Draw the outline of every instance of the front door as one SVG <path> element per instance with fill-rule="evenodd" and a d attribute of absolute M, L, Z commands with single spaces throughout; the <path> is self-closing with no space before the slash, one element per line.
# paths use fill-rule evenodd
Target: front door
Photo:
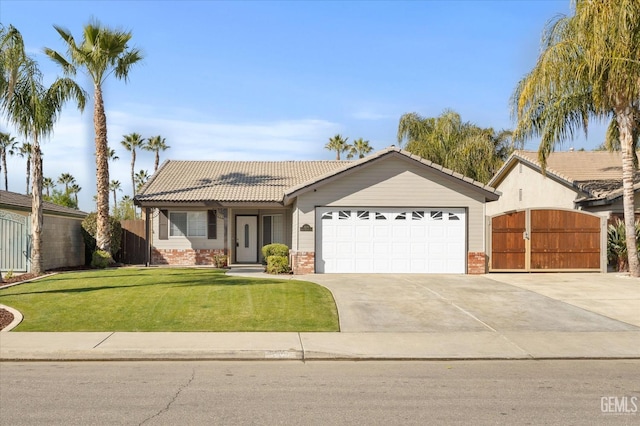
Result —
<path fill-rule="evenodd" d="M 257 216 L 236 216 L 236 263 L 258 263 L 258 238 L 257 226 L 258 220 Z"/>

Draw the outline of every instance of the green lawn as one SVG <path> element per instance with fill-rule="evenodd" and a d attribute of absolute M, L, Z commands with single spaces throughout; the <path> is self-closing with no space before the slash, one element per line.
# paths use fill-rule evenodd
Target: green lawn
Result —
<path fill-rule="evenodd" d="M 339 331 L 336 306 L 331 293 L 325 288 L 313 283 L 293 280 L 259 279 L 226 276 L 222 270 L 197 269 L 123 268 L 72 273 L 63 273 L 32 282 L 0 290 L 0 303 L 18 309 L 24 316 L 24 320 L 14 331 L 259 331 Z"/>

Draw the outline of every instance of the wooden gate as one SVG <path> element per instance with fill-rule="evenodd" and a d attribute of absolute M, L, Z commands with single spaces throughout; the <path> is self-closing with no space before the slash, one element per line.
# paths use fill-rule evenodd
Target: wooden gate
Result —
<path fill-rule="evenodd" d="M 491 248 L 490 271 L 605 271 L 606 265 L 605 253 L 606 247 L 606 219 L 592 214 L 575 210 L 547 209 L 525 209 L 527 210 L 506 213 L 490 218 L 489 223 L 491 238 Z"/>
<path fill-rule="evenodd" d="M 30 247 L 29 216 L 25 216 L 6 211 L 0 210 L 0 270 L 5 272 L 9 271 L 16 272 L 29 272 L 30 268 Z"/>
<path fill-rule="evenodd" d="M 122 231 L 122 235 L 120 257 L 120 262 L 127 264 L 144 264 L 146 261 L 145 249 L 146 251 L 145 236 L 145 220 L 121 220 Z"/>

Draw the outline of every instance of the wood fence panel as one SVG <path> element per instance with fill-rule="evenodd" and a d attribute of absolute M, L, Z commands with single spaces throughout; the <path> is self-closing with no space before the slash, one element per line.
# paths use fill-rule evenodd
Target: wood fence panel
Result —
<path fill-rule="evenodd" d="M 145 220 L 135 219 L 137 220 L 125 220 L 121 221 L 122 231 L 122 237 L 120 259 L 121 262 L 127 264 L 144 264 L 146 261 L 145 225 Z"/>

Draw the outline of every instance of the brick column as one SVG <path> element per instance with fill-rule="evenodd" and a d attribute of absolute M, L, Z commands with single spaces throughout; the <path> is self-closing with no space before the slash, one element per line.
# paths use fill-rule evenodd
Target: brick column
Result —
<path fill-rule="evenodd" d="M 315 272 L 315 252 L 300 252 L 290 251 L 290 262 L 293 273 L 297 275 L 300 274 L 310 274 Z"/>
<path fill-rule="evenodd" d="M 468 264 L 467 273 L 476 275 L 479 274 L 485 274 L 487 271 L 487 255 L 483 252 L 469 252 L 467 266 Z"/>

